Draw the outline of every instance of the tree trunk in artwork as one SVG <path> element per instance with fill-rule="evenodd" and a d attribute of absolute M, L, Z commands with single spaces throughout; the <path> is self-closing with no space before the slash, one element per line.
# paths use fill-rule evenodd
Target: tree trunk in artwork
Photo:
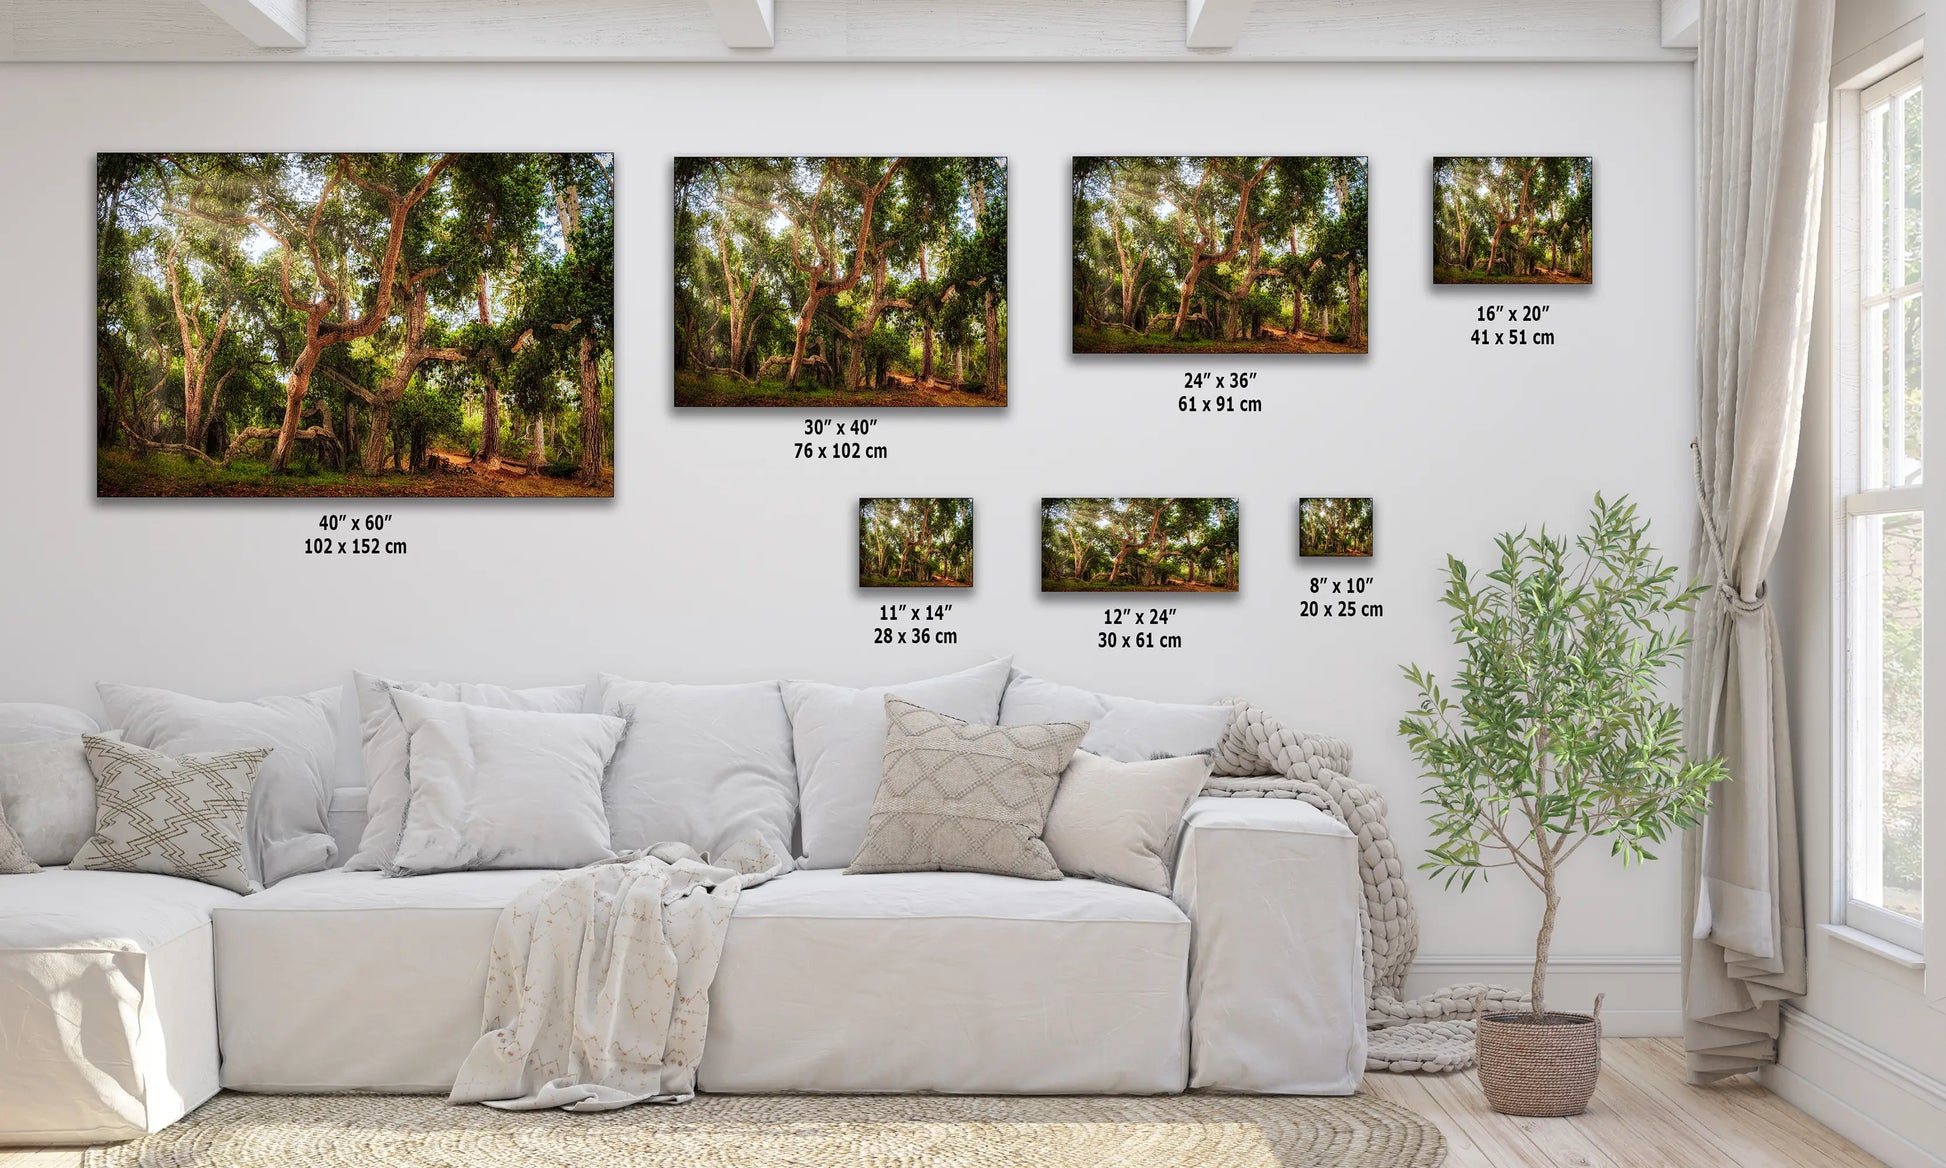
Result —
<path fill-rule="evenodd" d="M 599 484 L 603 459 L 599 373 L 592 337 L 581 337 L 579 350 L 581 455 L 577 478 L 583 485 L 594 486 Z"/>
<path fill-rule="evenodd" d="M 539 476 L 544 465 L 545 439 L 542 414 L 536 413 L 530 424 L 529 451 L 527 462 L 527 473 L 531 476 Z"/>

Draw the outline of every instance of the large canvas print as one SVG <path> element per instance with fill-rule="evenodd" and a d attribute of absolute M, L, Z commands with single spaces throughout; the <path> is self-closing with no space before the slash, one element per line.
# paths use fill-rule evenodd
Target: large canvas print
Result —
<path fill-rule="evenodd" d="M 969 588 L 973 586 L 974 520 L 973 500 L 966 498 L 860 498 L 859 582 L 860 588 Z"/>
<path fill-rule="evenodd" d="M 1592 158 L 1584 157 L 1437 157 L 1434 166 L 1434 284 L 1591 284 L 1594 241 Z"/>
<path fill-rule="evenodd" d="M 478 154 L 177 153 L 97 155 L 97 494 L 104 496 L 608 496 L 613 494 L 614 209 L 612 155 L 588 153 Z"/>
<path fill-rule="evenodd" d="M 674 383 L 678 407 L 1001 407 L 1007 405 L 1007 163 L 1003 157 L 724 157 L 675 160 Z"/>
<path fill-rule="evenodd" d="M 1079 157 L 1073 162 L 1073 353 L 1365 353 L 1368 347 L 1369 286 L 1367 160 L 1357 157 Z"/>
<path fill-rule="evenodd" d="M 1042 592 L 1237 592 L 1240 584 L 1240 525 L 1238 500 L 1230 498 L 1046 498 L 1042 499 L 1041 560 Z"/>

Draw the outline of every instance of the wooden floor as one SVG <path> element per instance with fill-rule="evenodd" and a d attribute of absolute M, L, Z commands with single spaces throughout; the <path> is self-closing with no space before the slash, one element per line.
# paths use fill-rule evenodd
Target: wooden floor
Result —
<path fill-rule="evenodd" d="M 1596 1097 L 1587 1114 L 1569 1119 L 1515 1119 L 1490 1112 L 1472 1075 L 1427 1076 L 1369 1075 L 1364 1090 L 1429 1118 L 1440 1127 L 1450 1146 L 1445 1168 L 1866 1168 L 1880 1163 L 1754 1083 L 1740 1079 L 1701 1090 L 1684 1085 L 1679 1045 L 1671 1039 L 1613 1039 L 1604 1044 L 1604 1064 Z M 75 1149 L 0 1150 L 0 1168 L 77 1168 L 81 1154 Z"/>

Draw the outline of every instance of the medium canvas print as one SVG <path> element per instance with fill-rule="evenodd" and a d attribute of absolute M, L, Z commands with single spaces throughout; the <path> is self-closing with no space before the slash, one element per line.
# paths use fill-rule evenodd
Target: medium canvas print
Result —
<path fill-rule="evenodd" d="M 1239 590 L 1240 504 L 1233 498 L 1044 498 L 1042 502 L 1041 558 L 1042 592 L 1235 592 Z"/>
<path fill-rule="evenodd" d="M 1367 161 L 1359 157 L 1077 157 L 1073 164 L 1073 353 L 1365 353 L 1368 348 L 1369 285 Z"/>
<path fill-rule="evenodd" d="M 614 205 L 612 155 L 591 153 L 474 154 L 116 153 L 97 155 L 97 492 L 98 496 L 609 496 L 614 492 Z"/>
<path fill-rule="evenodd" d="M 860 588 L 970 588 L 973 584 L 974 522 L 971 498 L 860 498 L 859 584 Z"/>
<path fill-rule="evenodd" d="M 1373 499 L 1363 497 L 1315 497 L 1301 499 L 1299 507 L 1299 556 L 1304 557 L 1371 557 L 1374 552 L 1375 529 Z"/>
<path fill-rule="evenodd" d="M 675 166 L 674 376 L 676 405 L 686 407 L 1004 407 L 1007 403 L 1007 160 L 995 157 L 678 157 Z"/>
<path fill-rule="evenodd" d="M 1434 166 L 1434 243 L 1433 274 L 1434 284 L 1592 284 L 1593 242 L 1593 200 L 1592 157 L 1437 157 Z"/>

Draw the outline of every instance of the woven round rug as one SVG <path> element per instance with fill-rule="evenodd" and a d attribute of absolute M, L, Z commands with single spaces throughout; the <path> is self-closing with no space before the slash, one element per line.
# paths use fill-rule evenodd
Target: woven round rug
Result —
<path fill-rule="evenodd" d="M 1439 1129 L 1403 1108 L 1368 1096 L 1316 1098 L 1195 1095 L 1164 1097 L 704 1096 L 681 1106 L 646 1105 L 605 1113 L 509 1112 L 422 1096 L 261 1096 L 223 1093 L 169 1129 L 123 1144 L 88 1150 L 86 1168 L 747 1168 L 1214 1168 L 1438 1168 L 1446 1154 Z"/>

